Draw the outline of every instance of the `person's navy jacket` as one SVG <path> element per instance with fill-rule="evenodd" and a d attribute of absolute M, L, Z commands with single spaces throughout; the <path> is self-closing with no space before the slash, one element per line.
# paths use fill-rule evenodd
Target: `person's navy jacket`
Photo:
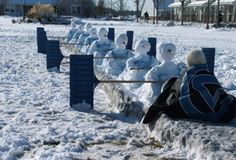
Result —
<path fill-rule="evenodd" d="M 187 115 L 192 118 L 202 120 L 216 122 L 220 120 L 224 115 L 230 111 L 229 107 L 232 102 L 234 97 L 226 93 L 218 81 L 213 73 L 209 72 L 206 64 L 200 64 L 189 67 L 184 76 L 181 84 L 179 101 L 182 108 Z"/>

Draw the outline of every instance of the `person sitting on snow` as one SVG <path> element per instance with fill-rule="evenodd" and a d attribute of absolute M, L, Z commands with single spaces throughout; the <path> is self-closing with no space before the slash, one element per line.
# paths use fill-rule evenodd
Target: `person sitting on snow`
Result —
<path fill-rule="evenodd" d="M 187 68 L 184 74 L 178 78 L 173 78 L 167 81 L 163 86 L 163 90 L 156 100 L 151 106 L 142 120 L 142 123 L 146 124 L 154 121 L 158 117 L 160 113 L 165 113 L 170 116 L 176 118 L 187 118 L 200 120 L 214 122 L 227 122 L 232 120 L 236 112 L 236 98 L 233 96 L 226 93 L 222 87 L 213 73 L 208 71 L 208 67 L 206 63 L 206 59 L 202 51 L 198 50 L 194 50 L 187 54 Z"/>
<path fill-rule="evenodd" d="M 93 42 L 98 39 L 97 33 L 97 29 L 93 27 L 89 29 L 89 32 L 90 36 L 86 37 L 84 43 L 84 44 L 86 47 L 86 53 L 88 53 L 90 46 L 92 43 Z"/>
<path fill-rule="evenodd" d="M 85 26 L 85 31 L 80 35 L 78 40 L 77 42 L 77 46 L 80 50 L 83 46 L 85 38 L 89 36 L 89 29 L 93 27 L 92 26 L 90 23 L 86 23 Z"/>
<path fill-rule="evenodd" d="M 83 29 L 83 25 L 81 25 L 83 24 L 79 25 L 77 30 L 74 34 L 72 38 L 69 42 L 70 43 L 77 43 L 78 40 L 80 35 L 84 33 Z"/>
<path fill-rule="evenodd" d="M 101 58 L 106 56 L 104 55 L 106 55 L 108 51 L 115 49 L 116 47 L 114 43 L 115 42 L 110 41 L 107 36 L 108 36 L 108 32 L 107 29 L 106 29 L 102 27 L 102 28 L 99 29 L 98 34 L 98 38 L 100 38 L 92 43 L 90 48 L 88 52 L 88 55 L 94 55 L 94 57 L 100 57 L 95 60 L 95 64 L 97 65 L 101 65 L 103 61 L 103 58 Z"/>
<path fill-rule="evenodd" d="M 71 28 L 68 33 L 67 35 L 66 42 L 69 43 L 73 36 L 78 30 L 76 27 L 76 24 L 73 20 L 71 23 Z"/>
<path fill-rule="evenodd" d="M 115 41 L 115 45 L 116 43 L 117 48 L 108 52 L 105 57 L 107 57 L 107 59 L 104 59 L 103 62 L 103 66 L 105 70 L 106 73 L 113 76 L 117 76 L 122 73 L 126 66 L 126 63 L 127 59 L 128 59 L 134 56 L 134 55 L 131 51 L 126 49 L 126 46 L 128 42 L 128 39 L 126 34 L 121 34 L 117 36 L 116 35 Z"/>
<path fill-rule="evenodd" d="M 127 67 L 127 73 L 130 78 L 128 79 L 133 80 L 137 80 L 144 81 L 144 77 L 147 72 L 154 66 L 157 64 L 157 59 L 154 57 L 147 54 L 151 47 L 150 43 L 146 40 L 145 39 L 141 39 L 136 43 L 135 50 L 135 56 L 129 59 L 128 60 L 126 65 Z M 131 89 L 134 89 L 139 87 L 144 83 L 135 83 L 130 85 Z"/>

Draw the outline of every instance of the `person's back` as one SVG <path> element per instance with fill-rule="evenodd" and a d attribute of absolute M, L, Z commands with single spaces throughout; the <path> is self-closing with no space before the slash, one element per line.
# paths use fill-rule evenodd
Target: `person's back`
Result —
<path fill-rule="evenodd" d="M 205 64 L 200 64 L 189 67 L 184 77 L 183 78 L 180 90 L 180 103 L 185 113 L 190 117 L 196 119 L 216 122 L 220 121 L 223 115 L 229 111 L 228 107 L 233 101 L 233 97 L 227 94 L 222 87 L 214 75 L 208 70 L 208 66 Z"/>

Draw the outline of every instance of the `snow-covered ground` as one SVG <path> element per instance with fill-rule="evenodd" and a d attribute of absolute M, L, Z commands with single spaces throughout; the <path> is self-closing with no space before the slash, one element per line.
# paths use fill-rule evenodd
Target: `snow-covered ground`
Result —
<path fill-rule="evenodd" d="M 37 54 L 36 37 L 36 27 L 42 26 L 39 24 L 12 24 L 10 17 L 0 17 L 0 159 L 12 160 L 17 159 L 47 159 L 49 160 L 58 159 L 156 159 L 161 158 L 166 159 L 170 158 L 175 159 L 236 159 L 236 122 L 229 125 L 215 124 L 217 125 L 208 125 L 204 123 L 180 120 L 176 121 L 163 116 L 157 122 L 156 127 L 158 130 L 153 131 L 154 137 L 159 137 L 160 142 L 150 138 L 149 134 L 144 126 L 133 120 L 118 114 L 107 112 L 108 102 L 103 91 L 98 87 L 95 92 L 95 110 L 90 113 L 79 112 L 70 108 L 69 103 L 69 74 L 49 72 L 46 69 L 45 55 Z M 215 29 L 205 30 L 205 25 L 198 24 L 182 26 L 165 27 L 163 22 L 157 26 L 150 24 L 130 22 L 123 22 L 84 20 L 91 23 L 96 27 L 116 27 L 116 33 L 124 33 L 128 30 L 134 30 L 134 42 L 142 38 L 157 37 L 157 42 L 171 42 L 175 44 L 177 48 L 176 62 L 185 61 L 185 53 L 194 48 L 211 47 L 216 47 L 215 74 L 219 80 L 229 93 L 236 95 L 236 65 L 235 61 L 236 45 L 236 29 Z M 70 26 L 50 25 L 45 25 L 45 29 L 49 35 L 60 36 L 66 35 Z M 64 65 L 63 69 L 68 70 L 68 66 Z"/>

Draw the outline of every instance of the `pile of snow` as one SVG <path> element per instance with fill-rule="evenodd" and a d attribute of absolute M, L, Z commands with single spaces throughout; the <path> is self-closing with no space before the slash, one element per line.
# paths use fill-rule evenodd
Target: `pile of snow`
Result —
<path fill-rule="evenodd" d="M 175 26 L 175 23 L 172 21 L 171 21 L 167 23 L 166 26 Z"/>
<path fill-rule="evenodd" d="M 233 160 L 236 156 L 235 150 L 236 144 L 236 134 L 235 123 L 227 124 L 216 124 L 191 120 L 183 120 L 171 119 L 163 114 L 156 122 L 147 126 L 147 130 L 149 131 L 150 136 L 158 140 L 163 144 L 165 144 L 165 148 L 167 148 L 170 150 L 179 150 L 185 151 L 186 157 L 188 159 L 216 159 L 214 160 L 228 159 Z"/>

